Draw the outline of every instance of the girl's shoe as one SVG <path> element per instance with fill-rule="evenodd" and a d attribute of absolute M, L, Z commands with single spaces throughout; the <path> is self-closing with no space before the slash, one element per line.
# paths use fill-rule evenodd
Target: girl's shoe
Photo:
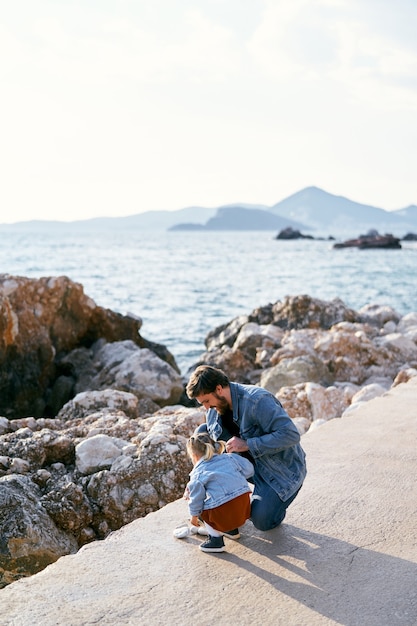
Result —
<path fill-rule="evenodd" d="M 200 545 L 199 548 L 204 552 L 221 552 L 225 551 L 224 541 L 222 536 L 218 537 L 214 537 L 209 534 L 209 539 Z"/>
<path fill-rule="evenodd" d="M 240 538 L 240 533 L 238 528 L 225 532 L 223 532 L 223 536 L 230 539 L 236 540 Z"/>
<path fill-rule="evenodd" d="M 179 539 L 184 538 L 190 535 L 191 533 L 190 527 L 187 526 L 187 525 L 183 525 L 185 526 L 178 527 L 174 529 L 173 533 L 174 537 L 179 538 Z"/>
<path fill-rule="evenodd" d="M 173 533 L 174 537 L 179 539 L 194 535 L 208 536 L 208 533 L 205 527 L 201 526 L 198 527 L 194 526 L 183 525 L 174 529 Z"/>

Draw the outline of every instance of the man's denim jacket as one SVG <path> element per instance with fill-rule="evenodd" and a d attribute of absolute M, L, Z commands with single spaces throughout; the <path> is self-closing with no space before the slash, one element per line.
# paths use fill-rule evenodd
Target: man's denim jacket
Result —
<path fill-rule="evenodd" d="M 196 464 L 190 474 L 190 480 L 187 486 L 189 491 L 189 509 L 190 515 L 198 516 L 202 510 L 215 508 L 241 495 L 250 491 L 247 479 L 253 475 L 254 471 L 252 463 L 245 458 L 233 453 L 216 454 L 209 460 L 200 459 Z"/>
<path fill-rule="evenodd" d="M 306 475 L 305 454 L 300 444 L 300 436 L 296 427 L 276 397 L 268 391 L 260 387 L 235 383 L 230 383 L 233 412 L 233 420 L 239 427 L 240 437 L 246 441 L 255 464 L 255 484 L 257 475 L 273 488 L 280 498 L 285 501 L 294 495 L 301 486 Z M 206 416 L 207 428 L 213 439 L 217 440 L 221 435 L 222 428 L 220 416 L 215 409 L 209 409 Z"/>

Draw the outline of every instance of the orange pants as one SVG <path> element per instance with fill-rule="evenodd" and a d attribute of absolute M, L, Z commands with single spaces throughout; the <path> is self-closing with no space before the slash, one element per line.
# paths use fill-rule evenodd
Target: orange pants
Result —
<path fill-rule="evenodd" d="M 212 509 L 203 510 L 200 517 L 213 528 L 221 532 L 225 532 L 237 528 L 245 523 L 246 520 L 249 519 L 251 511 L 250 498 L 250 491 L 247 492 L 219 506 Z"/>

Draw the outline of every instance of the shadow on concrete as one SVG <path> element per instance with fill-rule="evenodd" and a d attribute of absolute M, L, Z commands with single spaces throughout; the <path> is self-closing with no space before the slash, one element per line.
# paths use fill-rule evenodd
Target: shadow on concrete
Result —
<path fill-rule="evenodd" d="M 321 534 L 305 530 L 286 524 L 279 528 L 262 534 L 242 535 L 240 555 L 233 553 L 222 553 L 222 558 L 269 583 L 274 590 L 291 598 L 339 624 L 346 626 L 365 626 L 397 625 L 417 626 L 417 566 L 415 562 L 387 555 L 365 546 L 358 546 Z M 401 580 L 400 585 L 392 583 Z M 244 558 L 245 552 L 249 558 Z"/>

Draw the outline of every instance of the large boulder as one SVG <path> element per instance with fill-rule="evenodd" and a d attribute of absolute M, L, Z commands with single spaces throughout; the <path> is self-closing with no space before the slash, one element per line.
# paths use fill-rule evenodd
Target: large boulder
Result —
<path fill-rule="evenodd" d="M 160 406 L 177 404 L 183 392 L 183 384 L 181 376 L 174 368 L 147 348 L 140 348 L 131 340 L 105 344 L 96 351 L 90 369 L 90 377 L 84 375 L 82 382 L 77 385 L 77 391 L 114 389 L 131 393 L 140 398 L 149 398 Z"/>
<path fill-rule="evenodd" d="M 0 587 L 28 574 L 38 572 L 63 555 L 76 552 L 77 548 L 77 543 L 75 539 L 57 527 L 53 520 L 39 503 L 41 494 L 39 489 L 30 478 L 14 474 L 0 477 Z"/>
<path fill-rule="evenodd" d="M 104 340 L 108 343 L 129 340 L 139 347 L 148 349 L 178 372 L 178 368 L 173 357 L 164 346 L 146 340 L 140 335 L 141 321 L 138 317 L 122 315 L 96 305 L 94 301 L 84 294 L 83 287 L 64 276 L 48 278 L 32 279 L 1 274 L 0 279 L 0 414 L 7 417 L 13 417 L 55 415 L 64 403 L 74 395 L 74 388 L 77 378 L 76 372 L 62 359 L 70 352 L 78 348 L 88 349 L 99 340 Z"/>
<path fill-rule="evenodd" d="M 131 393 L 110 389 L 105 389 L 100 391 L 86 391 L 78 394 L 62 407 L 57 416 L 60 419 L 78 419 L 86 417 L 101 410 L 107 410 L 110 412 L 122 411 L 128 417 L 132 419 L 138 417 L 138 400 L 137 396 Z M 153 413 L 160 407 L 156 407 Z"/>
<path fill-rule="evenodd" d="M 260 385 L 275 394 L 282 388 L 280 387 L 296 385 L 302 382 L 310 381 L 329 385 L 332 381 L 332 376 L 329 370 L 326 366 L 317 356 L 308 354 L 294 357 L 295 358 L 284 358 L 276 365 L 263 371 L 260 380 Z"/>

